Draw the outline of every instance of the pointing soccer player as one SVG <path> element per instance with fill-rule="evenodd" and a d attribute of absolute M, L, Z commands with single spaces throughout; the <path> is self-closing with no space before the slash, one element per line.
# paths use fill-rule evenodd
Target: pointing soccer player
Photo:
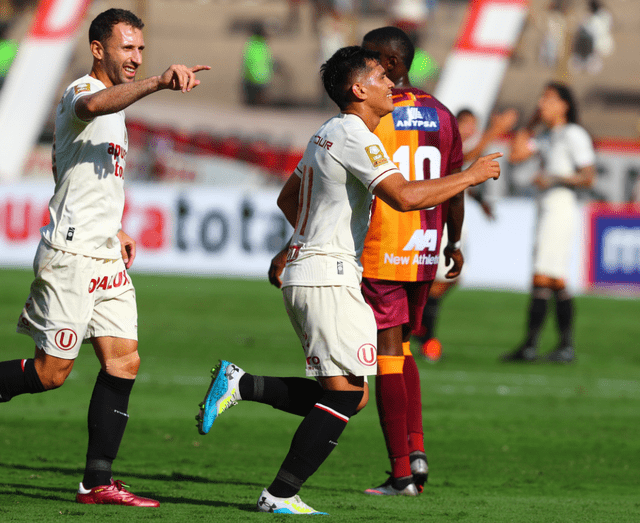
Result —
<path fill-rule="evenodd" d="M 288 314 L 305 352 L 306 374 L 316 379 L 270 377 L 252 375 L 224 359 L 216 370 L 197 417 L 199 432 L 206 434 L 220 413 L 241 400 L 257 401 L 303 417 L 275 480 L 258 497 L 257 510 L 265 512 L 304 514 L 319 513 L 301 501 L 298 493 L 306 480 L 317 470 L 337 444 L 340 435 L 353 415 L 366 405 L 368 398 L 367 376 L 376 374 L 376 324 L 371 308 L 366 304 L 360 290 L 362 268 L 359 262 L 367 229 L 372 193 L 398 210 L 405 211 L 430 207 L 448 199 L 468 187 L 499 176 L 498 154 L 482 158 L 465 172 L 442 179 L 408 182 L 389 159 L 382 143 L 373 133 L 381 118 L 393 111 L 392 82 L 388 79 L 376 53 L 357 46 L 341 48 L 322 67 L 322 80 L 327 93 L 340 109 L 340 114 L 330 119 L 311 137 L 302 159 L 278 196 L 278 205 L 295 230 L 287 248 L 275 257 L 269 272 L 270 281 L 282 289 Z M 281 278 L 285 259 L 286 270 Z"/>
<path fill-rule="evenodd" d="M 144 47 L 143 22 L 130 11 L 109 8 L 94 19 L 88 32 L 93 62 L 91 73 L 73 82 L 65 91 L 57 108 L 53 152 L 54 194 L 49 204 L 50 223 L 41 229 L 42 237 L 34 259 L 35 279 L 18 323 L 18 332 L 30 335 L 36 343 L 35 358 L 0 362 L 0 402 L 6 402 L 21 394 L 42 392 L 60 387 L 69 375 L 83 342 L 91 342 L 101 366 L 89 405 L 88 421 L 89 439 L 84 476 L 76 497 L 77 502 L 87 504 L 108 504 L 157 507 L 158 501 L 137 496 L 127 491 L 122 481 L 112 479 L 112 463 L 116 456 L 126 427 L 129 397 L 140 365 L 137 337 L 137 311 L 134 287 L 127 272 L 136 257 L 135 242 L 121 228 L 124 205 L 124 177 L 128 143 L 123 109 L 149 94 L 164 89 L 188 92 L 200 83 L 194 74 L 211 67 L 172 65 L 161 75 L 141 80 L 135 80 Z"/>

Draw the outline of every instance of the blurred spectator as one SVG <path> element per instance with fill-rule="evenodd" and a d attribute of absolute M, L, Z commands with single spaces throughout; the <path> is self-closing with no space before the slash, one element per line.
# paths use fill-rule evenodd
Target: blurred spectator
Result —
<path fill-rule="evenodd" d="M 421 354 L 430 361 L 436 361 L 440 359 L 442 351 L 441 343 L 435 335 L 441 300 L 449 290 L 458 283 L 458 277 L 452 279 L 445 276 L 450 268 L 445 262 L 444 248 L 448 243 L 448 235 L 445 223 L 441 245 L 439 262 L 435 279 L 431 287 L 426 305 L 423 311 L 422 322 L 420 328 L 413 331 L 413 335 L 417 337 L 421 345 Z M 512 130 L 517 123 L 518 113 L 512 109 L 493 115 L 488 128 L 481 135 L 478 131 L 478 118 L 470 109 L 462 109 L 456 116 L 462 143 L 464 161 L 467 166 L 481 156 L 486 148 L 496 139 Z M 493 210 L 490 204 L 483 198 L 481 187 L 474 187 L 467 190 L 466 194 L 477 201 L 488 219 L 494 220 Z M 465 228 L 463 224 L 462 242 L 464 252 L 465 236 Z"/>
<path fill-rule="evenodd" d="M 267 100 L 268 89 L 273 77 L 274 64 L 264 25 L 260 22 L 255 22 L 252 26 L 252 33 L 245 44 L 243 52 L 243 95 L 245 103 L 249 105 L 258 105 L 265 104 Z"/>
<path fill-rule="evenodd" d="M 568 28 L 568 22 L 567 18 L 568 4 L 567 0 L 551 0 L 546 10 L 541 29 L 543 34 L 539 50 L 539 60 L 542 65 L 551 68 L 558 66 L 562 63 L 567 54 Z"/>
<path fill-rule="evenodd" d="M 1 89 L 10 67 L 17 53 L 18 47 L 18 43 L 14 40 L 10 39 L 8 35 L 9 26 L 9 22 L 0 22 L 0 89 Z"/>
<path fill-rule="evenodd" d="M 392 0 L 389 4 L 388 10 L 392 25 L 404 31 L 416 46 L 420 39 L 420 34 L 426 25 L 429 12 L 429 8 L 425 0 Z"/>
<path fill-rule="evenodd" d="M 416 46 L 414 58 L 409 73 L 409 78 L 412 85 L 422 86 L 430 79 L 431 79 L 437 75 L 439 71 L 439 66 L 433 57 L 420 48 Z"/>
<path fill-rule="evenodd" d="M 559 338 L 557 348 L 545 356 L 545 361 L 569 363 L 574 360 L 573 332 L 574 314 L 573 299 L 567 288 L 567 280 L 572 245 L 576 235 L 577 191 L 593 186 L 596 177 L 595 156 L 592 140 L 587 131 L 578 124 L 578 112 L 574 96 L 570 88 L 563 84 L 552 82 L 547 85 L 538 101 L 537 110 L 527 127 L 516 132 L 511 145 L 510 161 L 516 164 L 537 155 L 541 161 L 541 170 L 532 181 L 539 191 L 538 212 L 535 235 L 531 298 L 527 318 L 525 340 L 514 350 L 501 356 L 504 362 L 531 362 L 538 359 L 538 342 L 547 312 L 549 300 L 555 301 L 555 309 Z M 540 123 L 544 128 L 538 135 L 534 132 Z"/>
<path fill-rule="evenodd" d="M 579 27 L 573 43 L 573 51 L 570 64 L 577 70 L 585 70 L 592 74 L 596 74 L 601 71 L 604 58 L 612 54 L 615 46 L 611 32 L 612 24 L 612 15 L 599 0 L 588 0 L 589 15 Z"/>
<path fill-rule="evenodd" d="M 286 32 L 294 34 L 298 33 L 300 28 L 300 13 L 302 0 L 288 0 L 288 12 L 287 17 L 284 28 Z"/>
<path fill-rule="evenodd" d="M 415 55 L 409 73 L 409 79 L 412 85 L 421 87 L 438 73 L 439 67 L 435 59 L 420 47 L 421 37 L 425 31 L 430 9 L 435 6 L 434 0 L 394 0 L 389 3 L 388 12 L 392 25 L 404 31 L 410 38 L 415 48 Z"/>
<path fill-rule="evenodd" d="M 317 30 L 319 40 L 320 54 L 320 63 L 325 63 L 337 50 L 347 46 L 355 44 L 355 22 L 353 2 L 337 0 L 316 0 Z M 332 104 L 325 90 L 322 89 L 320 105 L 326 107 Z"/>

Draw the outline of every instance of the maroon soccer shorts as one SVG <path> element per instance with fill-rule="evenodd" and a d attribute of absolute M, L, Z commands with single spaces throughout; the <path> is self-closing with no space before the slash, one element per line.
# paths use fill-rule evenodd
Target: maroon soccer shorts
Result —
<path fill-rule="evenodd" d="M 421 326 L 423 311 L 427 301 L 432 281 L 414 282 L 400 282 L 367 278 L 363 278 L 362 291 L 365 300 L 373 310 L 378 330 L 384 329 L 400 325 L 408 324 L 411 329 Z"/>

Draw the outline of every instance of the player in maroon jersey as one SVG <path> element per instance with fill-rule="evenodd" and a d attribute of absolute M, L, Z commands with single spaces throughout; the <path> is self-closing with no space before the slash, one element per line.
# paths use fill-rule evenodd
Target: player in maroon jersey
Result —
<path fill-rule="evenodd" d="M 418 369 L 409 347 L 411 329 L 419 325 L 437 267 L 440 241 L 445 220 L 451 233 L 445 252 L 446 258 L 454 261 L 450 274 L 457 277 L 462 267 L 463 259 L 459 244 L 464 212 L 463 192 L 446 202 L 430 209 L 400 214 L 376 198 L 372 211 L 371 223 L 362 258 L 363 268 L 363 294 L 374 312 L 378 330 L 378 373 L 376 377 L 376 397 L 380 420 L 392 468 L 391 475 L 382 485 L 365 490 L 366 494 L 417 496 L 428 477 L 428 467 L 423 438 L 421 394 Z M 444 105 L 427 93 L 411 86 L 408 75 L 414 53 L 414 46 L 404 32 L 394 27 L 385 27 L 369 32 L 364 38 L 363 47 L 380 53 L 380 60 L 389 79 L 396 83 L 393 90 L 394 112 L 382 119 L 376 131 L 387 151 L 406 178 L 411 180 L 440 178 L 460 171 L 463 162 L 462 143 L 455 118 Z M 395 252 L 409 261 L 394 266 L 391 261 Z"/>

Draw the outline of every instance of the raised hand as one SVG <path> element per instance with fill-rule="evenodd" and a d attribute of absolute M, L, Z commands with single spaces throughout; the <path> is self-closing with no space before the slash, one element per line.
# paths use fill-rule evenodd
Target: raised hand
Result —
<path fill-rule="evenodd" d="M 160 77 L 160 89 L 170 89 L 176 91 L 188 92 L 200 84 L 200 80 L 196 79 L 195 73 L 204 70 L 210 70 L 211 66 L 199 65 L 190 68 L 181 64 L 174 64 L 167 69 Z"/>

